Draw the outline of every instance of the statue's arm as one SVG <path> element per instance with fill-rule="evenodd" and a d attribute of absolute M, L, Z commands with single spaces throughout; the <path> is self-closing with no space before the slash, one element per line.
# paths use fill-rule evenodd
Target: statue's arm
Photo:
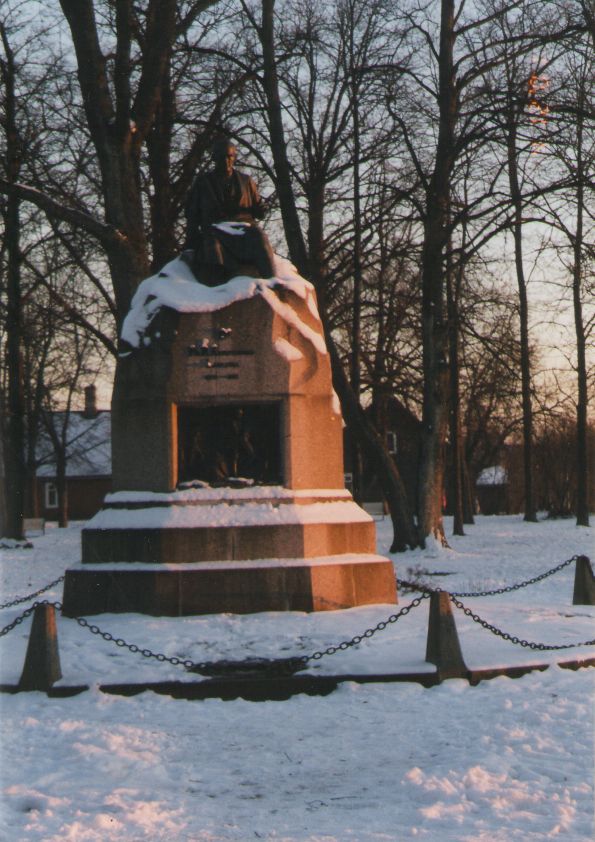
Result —
<path fill-rule="evenodd" d="M 251 212 L 255 219 L 263 219 L 265 215 L 267 208 L 266 202 L 262 198 L 259 193 L 257 186 L 254 180 L 250 176 L 248 183 L 248 188 L 250 192 L 251 206 Z"/>
<path fill-rule="evenodd" d="M 201 221 L 199 190 L 200 191 L 199 181 L 197 177 L 194 182 L 188 195 L 185 208 L 186 226 L 186 236 L 184 245 L 184 249 L 195 249 L 197 245 L 197 241 L 199 237 Z"/>

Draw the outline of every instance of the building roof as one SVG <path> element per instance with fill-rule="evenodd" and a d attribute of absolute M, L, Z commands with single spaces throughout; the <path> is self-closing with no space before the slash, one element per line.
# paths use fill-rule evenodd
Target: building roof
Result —
<path fill-rule="evenodd" d="M 69 412 L 67 439 L 67 465 L 66 472 L 69 477 L 88 477 L 109 476 L 111 472 L 111 413 L 107 411 L 100 411 L 91 418 L 83 412 Z M 37 446 L 37 477 L 54 477 L 56 473 L 56 462 L 51 440 L 46 430 L 42 429 Z M 57 429 L 64 423 L 65 412 L 54 412 L 52 418 Z"/>
<path fill-rule="evenodd" d="M 500 486 L 508 483 L 508 475 L 506 469 L 501 466 L 491 466 L 480 471 L 476 481 L 476 485 L 483 486 Z"/>

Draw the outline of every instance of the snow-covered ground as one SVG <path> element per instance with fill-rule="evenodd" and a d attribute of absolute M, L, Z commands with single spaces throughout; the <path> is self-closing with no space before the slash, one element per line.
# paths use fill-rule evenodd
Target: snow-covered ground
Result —
<path fill-rule="evenodd" d="M 284 702 L 183 701 L 148 693 L 129 698 L 103 694 L 97 685 L 124 681 L 197 680 L 178 667 L 142 658 L 90 634 L 70 619 L 58 618 L 58 633 L 64 685 L 89 684 L 92 689 L 69 699 L 49 699 L 42 693 L 1 694 L 2 796 L 0 839 L 12 842 L 65 840 L 96 842 L 115 840 L 317 840 L 468 840 L 489 842 L 559 838 L 572 842 L 593 839 L 594 668 L 568 671 L 556 666 L 518 679 L 498 678 L 472 687 L 458 679 L 427 690 L 416 684 L 343 684 L 327 697 L 296 696 Z M 374 606 L 321 614 L 283 613 L 174 619 L 108 614 L 93 619 L 100 628 L 139 646 L 193 660 L 305 654 L 352 637 L 392 614 L 394 606 Z M 425 582 L 454 591 L 483 590 L 531 578 L 575 554 L 594 555 L 593 529 L 576 528 L 571 520 L 525 524 L 520 517 L 479 518 L 463 538 L 451 538 L 452 550 L 432 549 L 394 556 L 398 575 L 405 580 L 426 569 Z M 489 622 L 522 639 L 557 644 L 595 638 L 595 607 L 572 606 L 573 565 L 529 588 L 498 596 L 462 600 Z M 432 671 L 425 661 L 428 600 L 408 615 L 352 650 L 318 660 L 311 670 L 320 674 Z M 80 524 L 65 530 L 50 529 L 28 550 L 4 550 L 0 561 L 0 602 L 41 588 L 79 559 Z M 552 653 L 533 652 L 497 638 L 457 611 L 455 615 L 465 661 L 470 668 L 559 661 L 595 655 L 595 646 Z M 0 643 L 0 682 L 18 682 L 30 630 L 28 620 L 5 636 Z M 388 520 L 378 522 L 378 550 L 385 553 L 391 538 Z M 0 628 L 10 623 L 26 606 L 1 611 Z M 41 598 L 61 599 L 60 587 Z M 401 607 L 412 595 L 400 594 Z"/>

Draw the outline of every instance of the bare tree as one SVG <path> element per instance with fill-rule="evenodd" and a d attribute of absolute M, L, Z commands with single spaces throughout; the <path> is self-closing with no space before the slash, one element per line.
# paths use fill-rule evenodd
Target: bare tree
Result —
<path fill-rule="evenodd" d="M 7 185 L 6 201 L 2 210 L 5 232 L 2 251 L 6 253 L 6 283 L 7 303 L 6 320 L 8 387 L 8 396 L 6 408 L 7 446 L 5 452 L 6 483 L 8 487 L 6 520 L 4 531 L 6 536 L 19 540 L 24 538 L 23 523 L 25 496 L 25 408 L 22 362 L 23 330 L 20 243 L 20 199 L 14 184 L 18 182 L 22 160 L 22 140 L 18 128 L 16 87 L 17 63 L 6 25 L 0 21 L 0 34 L 4 54 L 0 61 L 0 69 L 3 93 L 2 126 L 6 142 L 4 167 Z"/>
<path fill-rule="evenodd" d="M 115 357 L 114 323 L 123 319 L 136 284 L 150 271 L 173 256 L 180 239 L 180 213 L 187 189 L 213 135 L 224 128 L 250 149 L 249 163 L 272 181 L 288 250 L 299 271 L 316 285 L 333 365 L 333 379 L 354 437 L 381 478 L 395 526 L 395 550 L 424 543 L 430 535 L 443 540 L 442 510 L 448 418 L 455 452 L 463 435 L 471 473 L 520 421 L 513 381 L 519 365 L 518 344 L 509 340 L 511 325 L 522 331 L 524 412 L 530 427 L 532 375 L 528 312 L 524 231 L 533 219 L 572 236 L 579 370 L 582 324 L 586 346 L 589 328 L 582 309 L 590 251 L 582 230 L 589 206 L 559 166 L 553 179 L 534 173 L 528 94 L 529 73 L 560 60 L 556 37 L 573 51 L 577 32 L 583 38 L 593 17 L 583 0 L 563 0 L 550 4 L 529 0 L 503 4 L 494 0 L 391 3 L 387 0 L 335 0 L 330 11 L 310 0 L 240 0 L 145 0 L 59 0 L 64 19 L 53 24 L 68 30 L 75 56 L 58 52 L 59 38 L 44 42 L 55 68 L 52 96 L 37 94 L 43 147 L 15 171 L 7 163 L 0 177 L 4 214 L 26 208 L 27 233 L 12 253 L 18 255 L 18 270 L 37 291 L 30 305 L 53 308 L 61 324 L 82 330 Z M 409 407 L 422 407 L 423 438 L 416 526 L 398 472 L 382 441 L 382 404 L 396 391 Z M 520 322 L 497 303 L 498 326 L 492 329 L 475 297 L 486 292 L 476 269 L 495 239 L 511 231 L 520 286 Z M 42 209 L 48 220 L 31 235 L 32 208 Z M 80 295 L 74 295 L 69 280 L 75 265 L 83 281 Z M 39 269 L 43 248 L 54 270 Z M 453 465 L 465 475 L 465 462 L 455 454 Z M 568 207 L 583 209 L 570 226 Z M 527 512 L 533 511 L 529 470 Z M 2 244 L 9 268 L 9 235 Z M 457 531 L 462 531 L 461 505 L 457 507 Z M 13 354 L 10 370 L 16 372 L 20 361 Z M 547 219 L 541 205 L 552 197 Z M 590 119 L 583 107 L 581 132 Z M 65 72 L 75 67 L 79 84 Z"/>
<path fill-rule="evenodd" d="M 466 278 L 467 284 L 464 290 L 464 305 L 460 313 L 461 346 L 460 357 L 461 426 L 464 433 L 465 464 L 468 468 L 472 485 L 481 469 L 503 464 L 506 445 L 522 430 L 522 408 L 518 391 L 518 372 L 520 352 L 520 343 L 518 335 L 518 315 L 513 305 L 512 295 L 501 290 L 500 277 L 490 278 L 488 264 L 480 262 L 475 266 L 467 266 L 469 276 L 473 271 L 476 276 L 473 280 Z"/>
<path fill-rule="evenodd" d="M 339 75 L 341 65 L 331 68 L 330 72 L 335 93 L 321 105 L 323 116 L 318 129 L 315 122 L 316 115 L 311 98 L 315 88 L 314 78 L 315 66 L 310 66 L 312 80 L 306 98 L 298 112 L 302 129 L 303 153 L 307 160 L 307 166 L 301 176 L 303 189 L 307 197 L 308 225 L 307 245 L 302 236 L 290 163 L 287 153 L 286 134 L 280 107 L 279 78 L 276 55 L 274 0 L 263 0 L 261 23 L 253 22 L 260 36 L 263 58 L 263 83 L 266 96 L 272 149 L 275 166 L 277 192 L 285 225 L 285 233 L 290 254 L 298 267 L 316 286 L 326 331 L 326 338 L 332 364 L 334 385 L 338 393 L 346 420 L 380 478 L 388 503 L 394 527 L 393 550 L 401 550 L 416 544 L 413 522 L 405 490 L 395 465 L 379 436 L 369 423 L 345 373 L 330 330 L 327 317 L 326 263 L 324 227 L 325 191 L 336 176 L 350 166 L 350 159 L 337 160 L 335 151 L 343 145 L 348 124 L 349 92 L 348 81 Z M 313 32 L 304 47 L 307 59 L 312 59 Z M 292 93 L 300 95 L 298 79 Z M 345 102 L 344 111 L 339 108 L 342 98 Z"/>
<path fill-rule="evenodd" d="M 531 522 L 537 521 L 535 497 L 533 487 L 533 421 L 531 373 L 529 347 L 529 307 L 523 243 L 525 201 L 522 180 L 522 159 L 531 154 L 532 140 L 523 135 L 523 122 L 527 122 L 527 103 L 531 93 L 527 89 L 531 78 L 537 78 L 537 74 L 532 74 L 527 70 L 526 63 L 513 55 L 506 63 L 506 91 L 507 101 L 504 116 L 504 127 L 507 161 L 508 180 L 513 217 L 511 224 L 514 244 L 514 257 L 518 294 L 521 348 L 520 366 L 521 370 L 521 386 L 523 413 L 524 478 L 525 520 Z M 505 19 L 501 24 L 505 32 L 510 32 Z"/>
<path fill-rule="evenodd" d="M 76 67 L 85 118 L 84 127 L 91 140 L 99 171 L 98 190 L 103 208 L 103 218 L 93 209 L 81 208 L 72 196 L 68 202 L 54 196 L 51 190 L 41 191 L 30 185 L 20 184 L 14 188 L 20 199 L 30 201 L 44 210 L 50 218 L 63 221 L 86 232 L 97 240 L 107 256 L 119 320 L 127 313 L 132 293 L 152 265 L 144 212 L 143 182 L 141 167 L 143 149 L 165 106 L 162 100 L 164 91 L 169 91 L 168 77 L 174 42 L 185 35 L 199 14 L 215 4 L 215 0 L 180 4 L 174 0 L 150 0 L 146 5 L 138 6 L 127 0 L 119 0 L 114 4 L 91 0 L 61 0 L 60 5 L 69 27 L 76 58 Z M 0 179 L 0 190 L 6 191 L 9 185 L 6 179 Z M 115 38 L 115 52 L 111 52 Z"/>
<path fill-rule="evenodd" d="M 588 438 L 589 370 L 587 355 L 588 344 L 595 324 L 595 314 L 589 304 L 593 299 L 592 268 L 595 261 L 595 217 L 587 198 L 592 182 L 591 174 L 595 160 L 595 139 L 592 102 L 593 76 L 594 67 L 591 48 L 588 38 L 582 43 L 575 38 L 558 71 L 563 74 L 559 97 L 551 104 L 557 115 L 558 130 L 549 145 L 549 165 L 559 170 L 563 187 L 554 194 L 545 196 L 548 221 L 548 241 L 570 278 L 575 342 L 576 398 L 576 525 L 589 526 L 589 463 L 587 442 Z"/>
<path fill-rule="evenodd" d="M 41 418 L 45 435 L 51 444 L 53 455 L 52 461 L 56 470 L 56 485 L 58 496 L 58 526 L 62 528 L 68 526 L 68 492 L 67 477 L 68 461 L 76 447 L 76 439 L 82 435 L 73 423 L 76 396 L 82 391 L 82 387 L 95 380 L 103 360 L 92 338 L 76 325 L 68 322 L 51 326 L 57 315 L 49 309 L 47 319 L 52 328 L 54 340 L 51 352 L 51 374 L 45 377 Z"/>

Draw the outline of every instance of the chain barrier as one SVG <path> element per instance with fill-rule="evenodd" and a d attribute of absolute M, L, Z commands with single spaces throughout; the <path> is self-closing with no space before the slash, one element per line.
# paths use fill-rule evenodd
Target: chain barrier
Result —
<path fill-rule="evenodd" d="M 327 655 L 332 655 L 339 651 L 344 651 L 347 649 L 359 644 L 364 639 L 369 639 L 379 631 L 383 630 L 389 625 L 397 622 L 401 617 L 405 616 L 414 608 L 420 605 L 425 599 L 429 598 L 431 594 L 427 592 L 416 598 L 410 603 L 396 613 L 391 615 L 384 621 L 379 622 L 376 626 L 368 629 L 362 635 L 357 635 L 348 641 L 344 641 L 336 646 L 330 646 L 326 650 L 314 652 L 309 656 L 305 656 L 303 660 L 307 663 L 312 660 L 318 660 Z"/>
<path fill-rule="evenodd" d="M 289 675 L 305 668 L 309 662 L 318 660 L 356 646 L 364 640 L 369 639 L 406 615 L 434 593 L 441 593 L 444 589 L 421 586 L 423 590 L 420 596 L 413 599 L 410 603 L 375 626 L 352 638 L 307 655 L 280 659 L 251 657 L 238 661 L 226 660 L 197 662 L 175 656 L 168 656 L 128 642 L 105 631 L 83 617 L 73 617 L 79 626 L 88 629 L 91 633 L 143 657 L 169 663 L 175 666 L 183 666 L 186 670 L 208 676 L 264 674 L 273 675 Z M 516 590 L 538 581 L 564 568 L 578 557 L 574 557 L 545 573 L 526 582 L 493 591 L 466 594 L 448 593 L 452 603 L 475 622 L 495 635 L 514 644 L 534 650 L 551 651 L 595 645 L 595 639 L 578 643 L 554 645 L 532 642 L 507 633 L 489 623 L 462 603 L 457 597 L 488 595 Z M 62 610 L 62 603 L 43 600 L 32 605 L 0 631 L 0 637 L 5 636 L 32 614 L 39 605 L 51 605 L 58 610 Z M 30 598 L 49 589 L 63 580 L 63 576 L 28 597 Z M 15 605 L 28 599 L 24 597 L 2 607 Z"/>
<path fill-rule="evenodd" d="M 0 637 L 3 637 L 19 625 L 33 613 L 36 607 L 43 605 L 51 605 L 59 610 L 63 606 L 58 602 L 50 602 L 47 600 L 42 600 L 44 601 L 34 603 L 30 608 L 25 610 L 22 614 L 17 617 L 9 624 L 0 630 Z"/>
<path fill-rule="evenodd" d="M 0 610 L 12 607 L 27 602 L 36 597 L 49 590 L 63 581 L 66 576 L 62 575 L 51 583 L 36 591 L 23 597 L 20 597 L 6 603 L 0 604 Z"/>
<path fill-rule="evenodd" d="M 92 633 L 122 648 L 126 648 L 133 653 L 140 653 L 143 657 L 151 658 L 177 666 L 182 665 L 189 671 L 209 676 L 219 676 L 233 674 L 253 674 L 288 675 L 305 668 L 308 663 L 350 648 L 357 645 L 406 615 L 431 595 L 428 593 L 416 598 L 398 612 L 349 640 L 305 656 L 298 656 L 282 659 L 256 658 L 248 658 L 238 661 L 226 660 L 202 662 L 195 662 L 190 659 L 182 659 L 175 656 L 171 657 L 127 642 L 101 630 L 98 626 L 81 617 L 73 617 L 79 625 L 86 628 Z"/>
<path fill-rule="evenodd" d="M 584 646 L 595 646 L 595 639 L 576 643 L 562 644 L 558 645 L 550 644 L 537 643 L 525 640 L 509 634 L 494 626 L 486 621 L 467 607 L 453 594 L 449 594 L 451 602 L 465 614 L 478 624 L 495 635 L 516 645 L 534 650 L 545 651 L 550 651 L 561 650 Z"/>
<path fill-rule="evenodd" d="M 452 592 L 451 596 L 468 598 L 471 597 L 481 597 L 513 592 L 531 585 L 543 580 L 551 576 L 565 568 L 577 560 L 580 557 L 576 554 L 569 559 L 561 563 L 547 571 L 537 576 L 525 581 L 511 585 L 491 590 L 472 592 Z M 430 586 L 404 580 L 399 580 L 399 584 L 405 588 L 429 593 L 445 589 L 435 589 Z"/>
<path fill-rule="evenodd" d="M 167 662 L 175 666 L 181 665 L 189 671 L 209 676 L 249 674 L 289 675 L 305 668 L 308 663 L 350 648 L 373 636 L 406 615 L 431 595 L 427 593 L 417 598 L 394 614 L 351 639 L 315 652 L 309 655 L 280 659 L 258 658 L 248 658 L 238 661 L 225 660 L 198 662 L 154 652 L 150 649 L 129 643 L 122 638 L 115 637 L 83 617 L 72 617 L 79 625 L 105 640 L 146 658 L 152 658 L 160 662 Z M 48 604 L 59 610 L 63 609 L 61 603 L 45 600 L 35 603 L 0 631 L 0 637 L 7 634 L 32 614 L 37 606 Z"/>

